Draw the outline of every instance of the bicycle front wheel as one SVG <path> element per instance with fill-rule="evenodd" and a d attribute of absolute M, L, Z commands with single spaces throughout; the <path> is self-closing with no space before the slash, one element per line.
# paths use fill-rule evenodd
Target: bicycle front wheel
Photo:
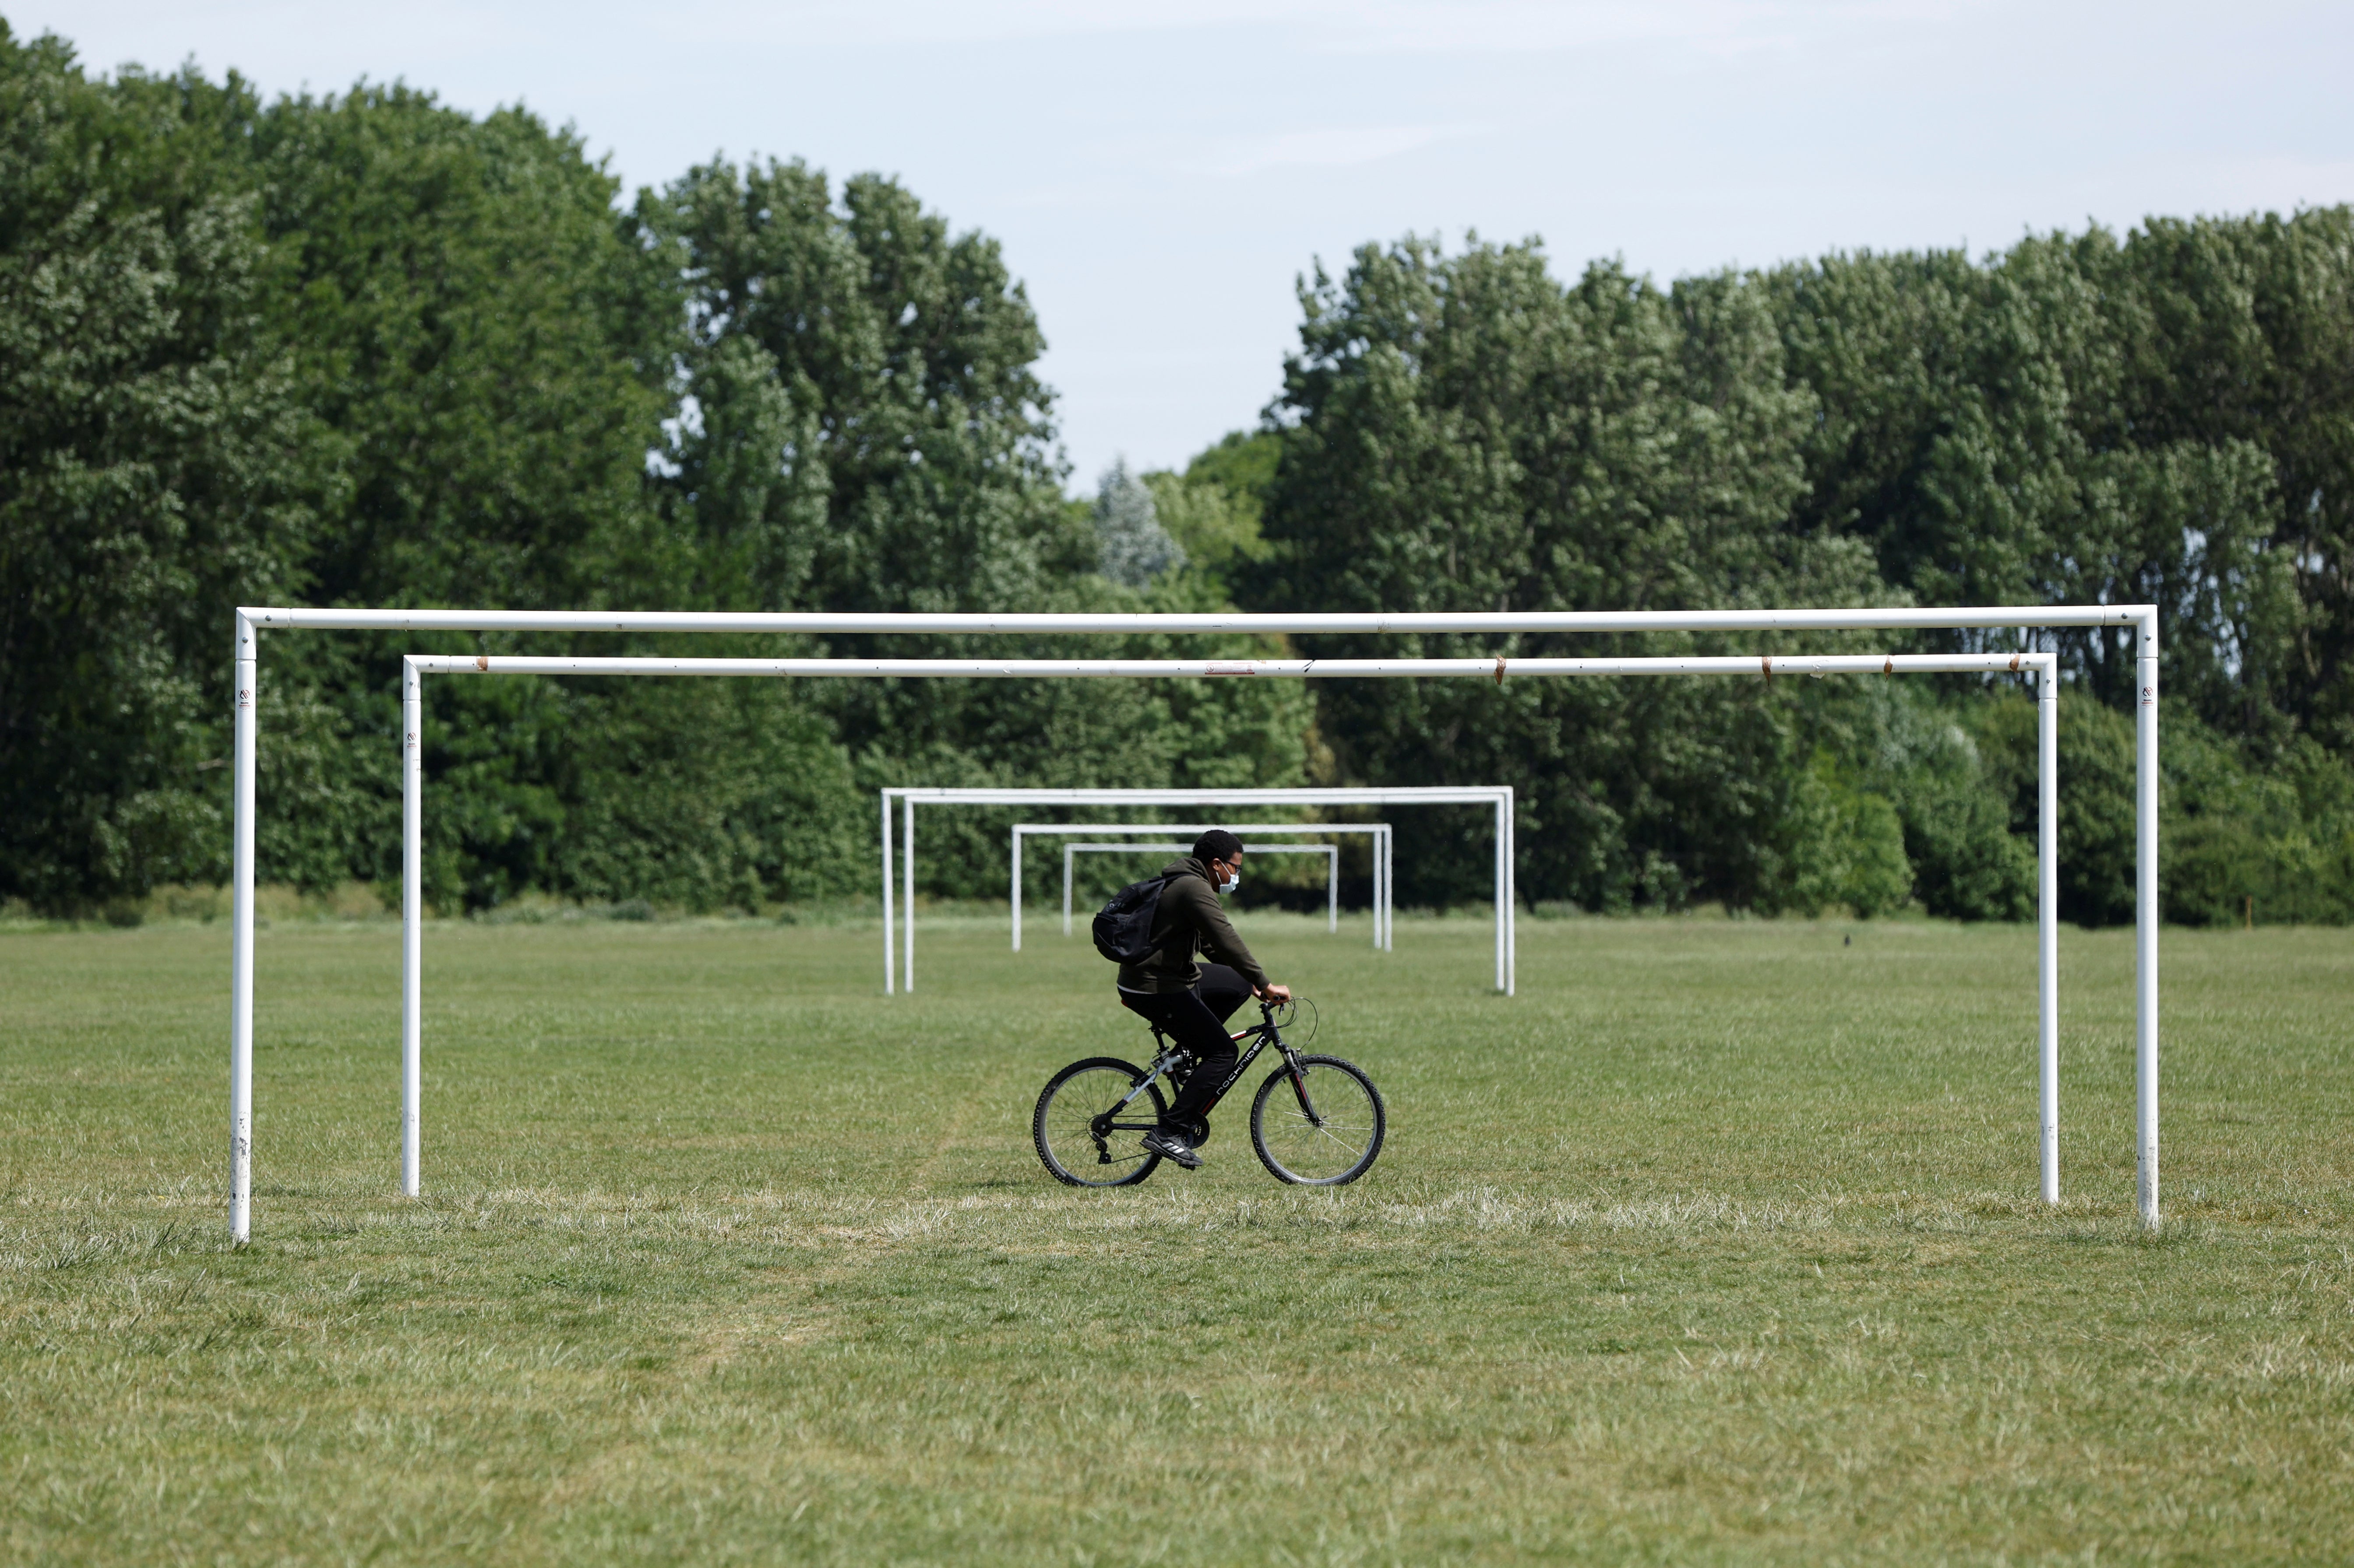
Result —
<path fill-rule="evenodd" d="M 1142 1181 L 1156 1168 L 1161 1158 L 1140 1148 L 1140 1138 L 1158 1125 L 1166 1106 L 1157 1083 L 1148 1082 L 1144 1071 L 1119 1058 L 1097 1057 L 1075 1062 L 1058 1072 L 1044 1088 L 1034 1111 L 1034 1145 L 1046 1171 L 1063 1183 L 1086 1187 L 1115 1187 Z"/>
<path fill-rule="evenodd" d="M 1260 1160 L 1277 1179 L 1288 1184 L 1336 1186 L 1352 1182 L 1370 1169 L 1380 1152 L 1385 1134 L 1385 1107 L 1371 1078 L 1350 1062 L 1327 1055 L 1300 1055 L 1297 1079 L 1289 1066 L 1278 1068 L 1261 1084 L 1252 1107 L 1252 1142 Z"/>

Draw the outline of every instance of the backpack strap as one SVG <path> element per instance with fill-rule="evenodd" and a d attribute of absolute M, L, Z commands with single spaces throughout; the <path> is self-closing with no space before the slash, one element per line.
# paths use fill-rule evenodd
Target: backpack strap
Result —
<path fill-rule="evenodd" d="M 1180 924 L 1172 910 L 1168 932 L 1160 941 L 1154 944 L 1155 950 L 1165 955 L 1167 950 L 1176 940 L 1180 934 Z M 1193 874 L 1182 870 L 1162 874 L 1161 897 L 1165 900 L 1170 885 L 1181 877 Z M 1155 920 L 1167 906 L 1165 903 L 1155 906 Z"/>

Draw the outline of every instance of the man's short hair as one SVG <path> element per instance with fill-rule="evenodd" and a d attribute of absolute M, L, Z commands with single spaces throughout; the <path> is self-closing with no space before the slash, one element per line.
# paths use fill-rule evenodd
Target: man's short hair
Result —
<path fill-rule="evenodd" d="M 1212 829 L 1201 833 L 1193 846 L 1193 856 L 1205 863 L 1214 861 L 1230 860 L 1243 850 L 1244 846 L 1238 837 L 1231 832 L 1221 829 Z"/>

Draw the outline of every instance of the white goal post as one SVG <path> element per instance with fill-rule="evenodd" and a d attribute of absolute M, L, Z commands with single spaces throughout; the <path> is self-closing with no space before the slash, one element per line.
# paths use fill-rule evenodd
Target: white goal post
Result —
<path fill-rule="evenodd" d="M 1511 786 L 1481 786 L 1212 788 L 1193 789 L 1016 787 L 997 789 L 901 786 L 881 789 L 881 834 L 884 991 L 914 991 L 916 804 L 919 803 L 971 806 L 1031 804 L 1159 806 L 1162 807 L 1385 805 L 1486 805 L 1494 811 L 1495 987 L 1508 996 L 1515 988 L 1514 800 Z M 1392 865 L 1384 856 L 1376 858 L 1381 945 L 1388 947 Z M 1028 662 L 1068 673 L 1083 664 L 1088 675 L 1115 674 L 1097 666 L 1126 662 Z M 1016 825 L 1012 896 L 1018 915 L 1021 895 L 1019 859 L 1023 825 Z M 900 805 L 900 847 L 896 878 L 891 810 L 895 800 Z M 898 957 L 895 959 L 894 882 L 898 884 Z M 1349 824 L 1311 824 L 1319 831 L 1342 831 Z M 1198 673 L 1201 662 L 1177 662 Z M 1182 673 L 1175 668 L 1156 666 L 1163 675 Z M 1311 825 L 1294 823 L 1282 831 L 1300 831 Z M 1388 834 L 1375 841 L 1386 849 Z"/>
<path fill-rule="evenodd" d="M 1075 856 L 1081 853 L 1186 855 L 1192 852 L 1189 844 L 1179 842 L 1070 842 L 1062 845 L 1062 916 L 1063 936 L 1072 935 Z M 1294 843 L 1255 843 L 1245 846 L 1250 854 L 1321 855 L 1328 861 L 1328 933 L 1338 932 L 1339 850 L 1338 845 Z M 1014 951 L 1019 949 L 1018 922 L 1015 927 Z"/>
<path fill-rule="evenodd" d="M 2158 1224 L 2158 611 L 2155 605 L 1920 609 L 1245 614 L 779 613 L 243 608 L 235 612 L 233 671 L 230 1232 L 236 1243 L 249 1239 L 251 1212 L 255 820 L 260 631 L 272 630 L 623 633 L 1238 635 L 1553 633 L 2115 629 L 2132 632 L 2137 666 L 2136 1205 L 2146 1224 Z M 919 678 L 1483 678 L 1682 674 L 1791 675 L 2012 672 L 2034 676 L 2039 704 L 2038 832 L 2040 1142 L 2043 1200 L 2058 1202 L 2056 773 L 2058 657 L 2048 651 L 2009 654 L 1774 654 L 1607 658 L 1267 660 L 672 659 L 410 655 L 404 662 L 403 1192 L 417 1193 L 421 1076 L 421 702 L 424 673 Z"/>
<path fill-rule="evenodd" d="M 1012 950 L 1021 951 L 1023 911 L 1023 845 L 1027 836 L 1072 837 L 1087 835 L 1168 834 L 1196 836 L 1213 827 L 1223 827 L 1241 837 L 1278 832 L 1371 836 L 1373 944 L 1377 950 L 1387 949 L 1384 875 L 1391 840 L 1391 824 L 1299 822 L 1275 823 L 1016 823 L 1011 829 L 1010 857 Z M 1312 848 L 1333 851 L 1328 873 L 1328 928 L 1337 929 L 1338 845 L 1246 844 L 1247 849 L 1259 853 L 1302 852 Z M 1093 844 L 1066 845 L 1064 887 L 1063 934 L 1068 938 L 1072 929 L 1071 849 L 1106 851 L 1117 846 Z"/>

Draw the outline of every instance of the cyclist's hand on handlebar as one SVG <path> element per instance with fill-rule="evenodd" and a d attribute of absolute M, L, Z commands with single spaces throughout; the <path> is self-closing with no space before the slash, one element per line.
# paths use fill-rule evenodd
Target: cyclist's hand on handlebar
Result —
<path fill-rule="evenodd" d="M 1268 984 L 1259 988 L 1257 993 L 1261 1001 L 1272 1003 L 1288 1003 L 1292 999 L 1291 990 L 1288 986 Z"/>

